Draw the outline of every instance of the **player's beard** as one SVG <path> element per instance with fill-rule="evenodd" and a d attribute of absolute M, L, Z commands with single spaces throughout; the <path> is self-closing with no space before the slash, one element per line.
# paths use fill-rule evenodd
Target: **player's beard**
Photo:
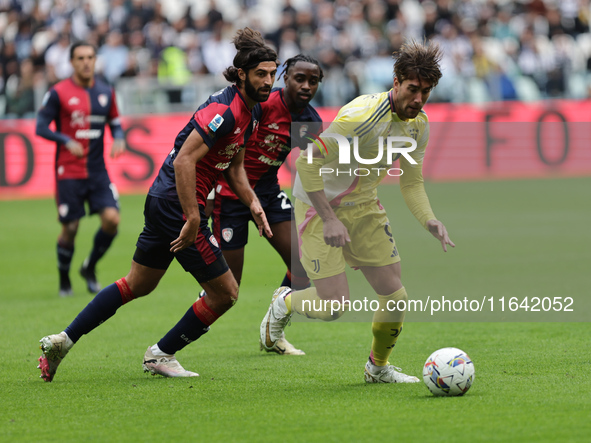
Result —
<path fill-rule="evenodd" d="M 257 102 L 262 102 L 266 101 L 269 97 L 270 92 L 270 88 L 266 91 L 261 92 L 261 90 L 266 88 L 262 88 L 256 89 L 249 80 L 247 75 L 245 82 L 245 91 L 247 96 L 251 99 Z"/>
<path fill-rule="evenodd" d="M 395 108 L 396 112 L 401 120 L 413 119 L 417 117 L 420 111 L 420 110 L 413 109 L 407 106 L 405 107 L 402 99 L 395 100 Z"/>

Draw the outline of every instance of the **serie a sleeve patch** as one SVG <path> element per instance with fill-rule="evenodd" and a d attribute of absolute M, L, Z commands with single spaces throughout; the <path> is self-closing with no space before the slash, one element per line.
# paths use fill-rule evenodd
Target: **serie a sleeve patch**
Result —
<path fill-rule="evenodd" d="M 213 118 L 208 125 L 209 129 L 213 132 L 216 132 L 222 124 L 224 120 L 224 119 L 221 115 L 217 114 Z"/>

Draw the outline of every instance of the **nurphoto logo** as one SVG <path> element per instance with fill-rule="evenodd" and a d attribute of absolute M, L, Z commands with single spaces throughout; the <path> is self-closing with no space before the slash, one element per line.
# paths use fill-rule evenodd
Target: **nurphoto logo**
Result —
<path fill-rule="evenodd" d="M 357 136 L 350 139 L 341 134 L 335 133 L 323 133 L 322 136 L 325 139 L 329 137 L 335 139 L 338 144 L 338 165 L 351 165 L 351 152 L 353 152 L 354 159 L 358 164 L 367 165 L 374 165 L 385 164 L 381 161 L 385 156 L 386 165 L 390 165 L 402 155 L 409 163 L 416 165 L 418 163 L 408 154 L 417 148 L 417 141 L 410 137 L 396 136 L 380 137 L 378 138 L 377 155 L 373 158 L 363 158 L 359 152 L 359 141 Z M 399 176 L 403 174 L 402 169 L 398 168 L 372 167 L 374 168 L 330 168 L 324 167 L 319 169 L 319 175 L 328 174 L 366 176 L 370 175 L 372 170 L 377 172 L 378 176 L 384 171 L 391 176 Z M 325 143 L 322 139 L 314 139 L 307 137 L 312 142 L 308 144 L 307 161 L 310 165 L 313 161 L 312 149 L 314 144 L 328 156 L 328 150 Z M 351 149 L 351 140 L 353 143 L 353 149 Z"/>

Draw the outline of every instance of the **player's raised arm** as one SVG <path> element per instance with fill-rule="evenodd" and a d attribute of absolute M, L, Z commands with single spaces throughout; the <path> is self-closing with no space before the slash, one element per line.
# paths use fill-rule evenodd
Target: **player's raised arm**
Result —
<path fill-rule="evenodd" d="M 195 194 L 196 173 L 195 168 L 196 163 L 203 158 L 209 149 L 198 132 L 194 129 L 185 141 L 174 161 L 174 167 L 176 179 L 176 187 L 180 202 L 184 212 L 186 219 L 185 223 L 178 238 L 171 242 L 171 252 L 175 253 L 189 246 L 195 242 L 199 231 L 200 219 L 199 209 Z"/>

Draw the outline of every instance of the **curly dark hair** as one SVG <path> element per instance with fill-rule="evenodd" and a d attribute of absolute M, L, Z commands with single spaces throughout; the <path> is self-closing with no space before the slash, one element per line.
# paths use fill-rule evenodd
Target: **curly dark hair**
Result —
<path fill-rule="evenodd" d="M 408 79 L 418 78 L 426 81 L 435 87 L 442 76 L 440 68 L 440 63 L 442 56 L 442 52 L 439 46 L 432 42 L 421 44 L 414 40 L 409 40 L 401 46 L 400 50 L 393 53 L 393 56 L 396 60 L 394 66 L 394 74 L 400 83 Z"/>
<path fill-rule="evenodd" d="M 324 76 L 322 68 L 319 63 L 316 59 L 308 55 L 303 54 L 299 54 L 287 60 L 283 64 L 285 68 L 284 74 L 289 74 L 289 69 L 297 63 L 301 61 L 313 64 L 318 66 L 319 72 L 319 82 L 321 82 Z"/>
<path fill-rule="evenodd" d="M 223 74 L 228 81 L 241 86 L 241 81 L 238 74 L 238 68 L 246 72 L 255 67 L 261 62 L 270 61 L 275 62 L 278 66 L 279 62 L 276 52 L 266 44 L 260 32 L 251 29 L 246 26 L 244 29 L 238 30 L 232 42 L 238 51 L 233 60 L 233 66 L 228 67 Z"/>

